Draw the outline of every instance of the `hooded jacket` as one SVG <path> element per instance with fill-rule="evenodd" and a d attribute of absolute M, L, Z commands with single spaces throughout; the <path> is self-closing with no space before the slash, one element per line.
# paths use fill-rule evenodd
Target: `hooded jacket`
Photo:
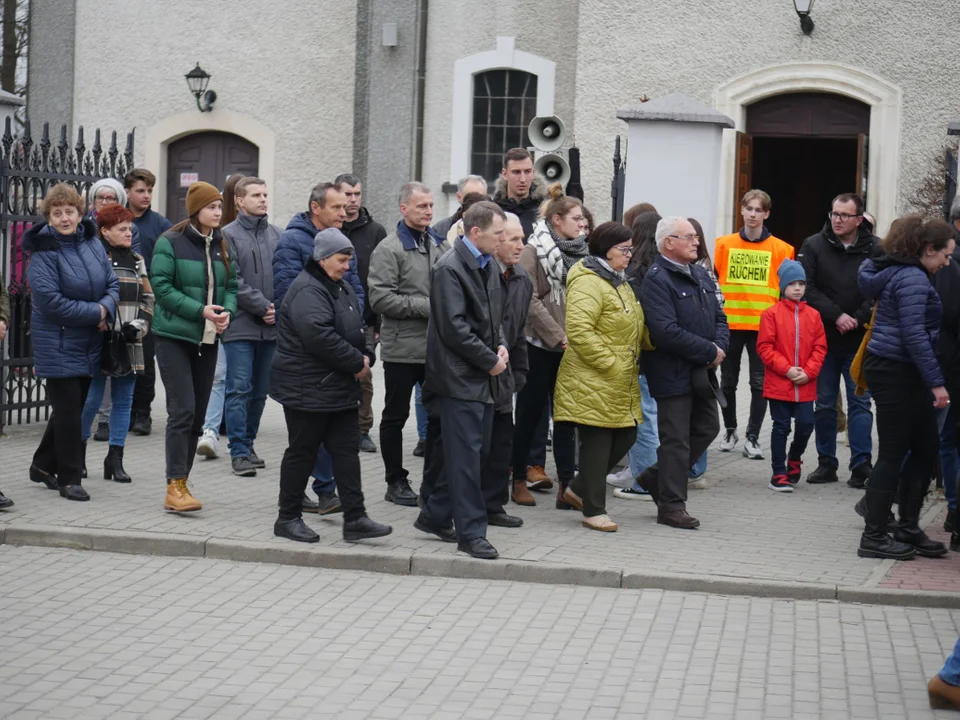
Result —
<path fill-rule="evenodd" d="M 814 402 L 817 395 L 817 380 L 827 351 L 827 341 L 820 314 L 804 301 L 796 302 L 785 298 L 762 313 L 757 344 L 757 352 L 767 370 L 764 374 L 763 398 L 790 402 Z M 801 367 L 811 382 L 796 386 L 785 374 L 793 367 Z"/>
<path fill-rule="evenodd" d="M 140 252 L 149 271 L 152 260 L 153 250 L 156 242 L 162 234 L 172 227 L 172 223 L 167 218 L 148 207 L 141 217 L 135 217 L 133 221 L 134 225 L 138 230 L 140 238 Z"/>
<path fill-rule="evenodd" d="M 828 347 L 832 352 L 855 353 L 861 343 L 872 309 L 872 303 L 865 298 L 859 288 L 857 280 L 858 269 L 864 260 L 882 255 L 878 238 L 862 223 L 859 229 L 857 239 L 848 249 L 837 238 L 828 220 L 820 232 L 807 238 L 801 247 L 797 258 L 804 268 L 806 275 L 806 299 L 810 306 L 820 313 L 826 333 Z M 842 335 L 836 328 L 836 320 L 845 313 L 857 320 L 858 328 Z"/>
<path fill-rule="evenodd" d="M 931 281 L 931 277 L 916 258 L 907 259 L 885 256 L 865 261 L 860 267 L 858 281 L 861 292 L 878 305 L 867 352 L 883 358 L 914 365 L 927 387 L 932 388 L 944 385 L 944 378 L 936 355 L 942 311 L 940 299 Z"/>
<path fill-rule="evenodd" d="M 253 216 L 240 212 L 235 220 L 224 227 L 221 231 L 230 244 L 231 254 L 237 266 L 237 311 L 223 337 L 223 342 L 244 341 L 275 341 L 277 325 L 264 322 L 263 317 L 274 300 L 274 281 L 272 263 L 281 232 L 280 228 L 269 223 L 267 216 Z"/>
<path fill-rule="evenodd" d="M 350 240 L 354 247 L 360 281 L 363 291 L 363 298 L 369 298 L 368 283 L 368 278 L 370 259 L 374 249 L 387 235 L 385 228 L 380 224 L 374 221 L 366 208 L 361 207 L 357 218 L 352 221 L 344 221 L 342 231 Z M 365 324 L 373 327 L 375 320 L 375 315 L 371 310 L 368 300 L 363 305 Z"/>
<path fill-rule="evenodd" d="M 292 218 L 279 238 L 272 262 L 274 289 L 274 307 L 279 308 L 289 287 L 312 258 L 314 247 L 314 239 L 319 231 L 312 223 L 310 213 L 302 212 Z M 364 288 L 359 279 L 357 257 L 356 252 L 350 261 L 349 269 L 342 278 L 353 287 L 362 313 L 365 301 Z"/>
<path fill-rule="evenodd" d="M 43 378 L 94 377 L 99 375 L 103 335 L 98 328 L 101 321 L 101 306 L 107 310 L 107 324 L 114 322 L 119 296 L 119 282 L 92 222 L 83 220 L 73 235 L 66 237 L 56 232 L 53 227 L 45 223 L 34 225 L 23 237 L 23 249 L 31 253 L 27 271 L 32 300 L 31 335 L 36 375 Z"/>
<path fill-rule="evenodd" d="M 496 180 L 492 200 L 506 212 L 515 213 L 519 218 L 524 231 L 524 244 L 534 231 L 534 226 L 539 217 L 539 207 L 545 199 L 549 184 L 543 176 L 535 175 L 530 187 L 527 197 L 519 201 L 508 198 L 507 183 L 501 174 Z"/>

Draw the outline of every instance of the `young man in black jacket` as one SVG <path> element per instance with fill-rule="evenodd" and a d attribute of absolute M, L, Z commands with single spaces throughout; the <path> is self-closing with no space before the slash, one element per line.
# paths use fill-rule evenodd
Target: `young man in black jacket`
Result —
<path fill-rule="evenodd" d="M 503 292 L 496 261 L 491 257 L 504 237 L 504 212 L 491 202 L 479 202 L 464 213 L 464 234 L 434 267 L 430 293 L 430 316 L 428 325 L 424 401 L 439 419 L 443 463 L 414 527 L 449 541 L 457 539 L 458 549 L 476 558 L 495 559 L 499 554 L 486 538 L 488 522 L 481 477 L 489 453 L 499 386 L 496 377 L 506 371 L 509 355 L 502 338 Z M 449 526 L 453 520 L 455 538 Z"/>
<path fill-rule="evenodd" d="M 806 299 L 809 305 L 820 312 L 827 337 L 828 351 L 820 374 L 817 379 L 817 399 L 815 407 L 815 433 L 819 467 L 807 476 L 807 483 L 818 484 L 837 482 L 838 461 L 836 455 L 837 405 L 842 377 L 846 387 L 851 475 L 847 484 L 854 488 L 863 488 L 872 468 L 872 417 L 869 394 L 857 397 L 850 375 L 850 366 L 862 340 L 871 312 L 871 305 L 859 290 L 857 279 L 858 270 L 863 261 L 881 254 L 878 238 L 864 226 L 864 204 L 860 197 L 850 192 L 835 197 L 823 230 L 805 240 L 797 257 L 807 276 Z"/>

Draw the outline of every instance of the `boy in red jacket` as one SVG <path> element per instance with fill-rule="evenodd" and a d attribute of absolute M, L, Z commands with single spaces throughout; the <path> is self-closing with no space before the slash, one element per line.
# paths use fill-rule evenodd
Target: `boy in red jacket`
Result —
<path fill-rule="evenodd" d="M 816 398 L 816 379 L 821 369 L 827 350 L 826 337 L 820 314 L 803 300 L 806 287 L 806 276 L 801 263 L 785 259 L 777 270 L 782 300 L 762 312 L 756 350 L 765 367 L 763 397 L 768 399 L 773 425 L 770 444 L 773 474 L 768 488 L 778 492 L 792 492 L 801 475 L 801 458 L 814 428 L 814 402 Z M 788 456 L 786 446 L 791 427 L 791 419 L 795 420 L 794 437 Z"/>

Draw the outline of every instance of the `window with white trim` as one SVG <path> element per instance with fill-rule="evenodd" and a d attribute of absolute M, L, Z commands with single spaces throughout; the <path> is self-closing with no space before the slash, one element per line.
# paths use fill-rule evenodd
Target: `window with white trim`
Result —
<path fill-rule="evenodd" d="M 470 173 L 480 175 L 492 182 L 500 173 L 503 155 L 509 148 L 530 146 L 526 127 L 536 115 L 538 76 L 532 73 L 514 69 L 497 69 L 474 74 L 472 141 L 470 160 L 471 166 Z"/>

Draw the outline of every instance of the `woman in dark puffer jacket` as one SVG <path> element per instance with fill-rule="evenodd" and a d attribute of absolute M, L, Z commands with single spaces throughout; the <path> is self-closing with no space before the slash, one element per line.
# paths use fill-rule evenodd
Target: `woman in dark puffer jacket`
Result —
<path fill-rule="evenodd" d="M 930 540 L 918 526 L 919 515 L 935 466 L 938 450 L 937 409 L 946 407 L 950 402 L 936 354 L 942 305 L 930 278 L 949 263 L 955 244 L 950 226 L 941 221 L 924 222 L 920 216 L 908 216 L 895 221 L 882 244 L 886 256 L 867 260 L 859 267 L 858 284 L 864 296 L 876 302 L 876 315 L 863 363 L 867 384 L 875 402 L 879 445 L 878 459 L 867 484 L 865 526 L 858 553 L 861 557 L 909 559 L 918 554 L 935 558 L 947 554 L 944 544 Z M 891 538 L 887 533 L 889 515 L 898 483 L 900 522 Z"/>
<path fill-rule="evenodd" d="M 82 220 L 83 202 L 76 190 L 68 184 L 58 184 L 49 190 L 40 207 L 47 222 L 33 226 L 24 236 L 23 247 L 31 253 L 27 274 L 32 298 L 31 332 L 36 376 L 46 379 L 46 391 L 52 410 L 44 435 L 35 453 L 30 470 L 31 480 L 45 484 L 69 500 L 88 501 L 90 495 L 81 487 L 82 451 L 81 414 L 92 378 L 99 375 L 103 333 L 115 317 L 120 285 L 92 223 Z"/>

